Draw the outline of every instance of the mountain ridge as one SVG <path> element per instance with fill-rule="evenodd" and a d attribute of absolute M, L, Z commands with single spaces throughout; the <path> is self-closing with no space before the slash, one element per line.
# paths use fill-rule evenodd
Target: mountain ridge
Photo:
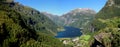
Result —
<path fill-rule="evenodd" d="M 49 13 L 45 13 L 43 12 L 43 14 L 45 14 L 48 18 L 52 19 L 52 21 L 56 20 L 56 21 L 61 21 L 57 23 L 57 22 L 54 22 L 59 25 L 59 23 L 61 23 L 61 25 L 63 25 L 63 26 L 70 23 L 67 22 L 68 20 L 67 20 L 67 17 L 71 18 L 72 17 L 74 18 L 74 16 L 76 16 L 77 15 L 79 17 L 80 15 L 83 16 L 83 15 L 87 15 L 88 14 L 90 16 L 89 14 L 91 14 L 91 15 L 93 14 L 93 15 L 97 13 L 93 10 L 88 8 L 76 8 L 76 9 L 71 10 L 71 11 L 65 14 L 62 15 L 61 16 L 54 15 Z M 71 15 L 69 16 L 69 15 Z M 54 18 L 54 17 L 56 17 Z M 79 15 L 78 15 L 79 14 Z M 55 19 L 56 18 L 56 19 Z M 67 21 L 66 20 L 67 20 Z M 71 21 L 70 21 L 71 22 Z M 62 23 L 61 22 L 62 22 Z"/>
<path fill-rule="evenodd" d="M 103 47 L 119 47 L 120 45 L 119 41 L 120 43 L 119 35 L 120 37 L 120 33 L 119 30 L 120 32 L 119 28 L 120 30 L 119 24 L 120 26 L 120 6 L 119 8 L 120 4 L 120 0 L 108 0 L 104 7 L 96 14 L 95 19 L 92 23 L 92 24 L 94 28 L 94 33 L 95 31 L 94 35 L 94 39 L 90 41 L 94 42 L 91 44 L 91 47 L 95 47 L 97 46 L 100 47 L 98 46 Z M 99 43 L 101 44 L 96 44 Z"/>
<path fill-rule="evenodd" d="M 0 1 L 0 47 L 42 47 L 40 46 L 45 47 L 63 47 L 62 43 L 57 39 L 53 37 L 55 35 L 50 32 L 54 32 L 53 28 L 56 27 L 55 25 L 52 21 L 42 14 L 40 13 L 36 10 L 32 8 L 27 7 L 27 8 L 24 6 L 15 2 L 1 2 L 4 1 L 6 0 L 1 0 L 3 1 Z M 52 25 L 54 24 L 54 26 Z M 54 27 L 52 28 L 50 27 Z"/>

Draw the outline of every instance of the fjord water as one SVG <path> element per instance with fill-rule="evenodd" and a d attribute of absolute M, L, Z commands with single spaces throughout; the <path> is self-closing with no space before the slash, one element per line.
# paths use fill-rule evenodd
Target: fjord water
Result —
<path fill-rule="evenodd" d="M 65 26 L 64 29 L 66 30 L 58 32 L 57 34 L 58 35 L 54 37 L 59 38 L 72 38 L 77 37 L 82 35 L 82 32 L 79 31 L 82 31 L 78 28 L 73 27 L 69 26 Z"/>

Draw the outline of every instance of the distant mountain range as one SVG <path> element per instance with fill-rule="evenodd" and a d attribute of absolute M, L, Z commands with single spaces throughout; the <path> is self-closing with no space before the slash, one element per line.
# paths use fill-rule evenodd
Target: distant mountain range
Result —
<path fill-rule="evenodd" d="M 53 21 L 55 23 L 60 26 L 63 26 L 64 24 L 64 18 L 63 20 L 60 16 L 51 14 L 47 12 L 40 12 L 43 14 Z"/>
<path fill-rule="evenodd" d="M 74 46 L 83 47 L 120 47 L 120 0 L 108 0 L 108 1 L 102 9 L 101 11 L 96 14 L 97 13 L 93 10 L 88 8 L 80 8 L 74 9 L 67 13 L 60 16 L 55 15 L 45 12 L 40 12 L 32 8 L 22 5 L 17 2 L 15 2 L 12 0 L 1 0 L 0 3 L 0 47 L 76 47 Z M 61 41 L 68 40 L 64 42 L 69 42 L 70 46 L 68 45 L 63 45 L 58 39 L 54 38 L 54 35 L 58 32 L 57 29 L 60 26 L 71 26 L 79 28 L 83 28 L 86 32 L 86 35 L 84 32 L 83 35 L 75 39 L 75 41 L 71 39 L 67 39 L 69 40 L 62 38 L 65 39 Z M 91 27 L 93 28 L 93 32 L 89 32 Z"/>
<path fill-rule="evenodd" d="M 64 25 L 68 26 L 72 26 L 76 27 L 81 28 L 85 26 L 94 19 L 94 17 L 96 13 L 94 10 L 87 8 L 78 8 L 76 9 L 75 9 L 61 16 L 61 17 L 65 19 L 64 24 Z"/>
<path fill-rule="evenodd" d="M 90 22 L 93 21 L 94 17 L 96 13 L 94 10 L 87 8 L 78 8 L 73 10 L 72 10 L 69 12 L 60 16 L 54 15 L 46 12 L 42 12 L 43 14 L 49 18 L 58 25 L 63 26 L 71 26 L 79 28 L 89 28 L 90 26 Z"/>

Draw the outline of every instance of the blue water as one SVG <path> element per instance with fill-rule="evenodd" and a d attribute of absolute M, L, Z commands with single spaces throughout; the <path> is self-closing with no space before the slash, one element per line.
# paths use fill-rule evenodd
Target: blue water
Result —
<path fill-rule="evenodd" d="M 56 38 L 72 38 L 77 37 L 82 35 L 83 34 L 79 31 L 82 31 L 78 28 L 67 26 L 63 28 L 66 30 L 64 31 L 58 32 L 56 37 L 55 35 Z"/>

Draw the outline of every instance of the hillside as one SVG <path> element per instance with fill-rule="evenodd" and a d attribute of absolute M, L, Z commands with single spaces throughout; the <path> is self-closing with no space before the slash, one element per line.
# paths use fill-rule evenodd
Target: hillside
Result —
<path fill-rule="evenodd" d="M 95 15 L 95 20 L 93 22 L 93 27 L 96 29 L 94 30 L 95 32 L 93 36 L 94 36 L 94 39 L 91 41 L 89 42 L 93 42 L 91 45 L 91 47 L 98 47 L 96 46 L 103 47 L 120 47 L 120 42 L 119 44 L 120 40 L 119 38 L 120 34 L 120 6 L 119 8 L 120 4 L 120 0 L 108 0 L 108 2 L 106 4 L 99 13 L 97 13 L 96 17 Z"/>
<path fill-rule="evenodd" d="M 95 27 L 95 30 L 99 30 L 100 28 L 104 28 L 106 25 L 100 22 L 98 19 L 110 19 L 110 18 L 114 18 L 114 17 L 120 17 L 120 11 L 119 10 L 120 10 L 120 7 L 119 8 L 120 4 L 119 3 L 120 1 L 119 0 L 108 0 L 108 2 L 106 3 L 106 5 L 101 9 L 99 13 L 97 13 L 95 17 L 96 19 L 93 22 L 95 22 L 93 23 L 94 24 L 94 26 L 97 26 Z M 97 25 L 100 24 L 100 25 Z M 104 25 L 104 26 L 101 26 Z M 95 24 L 94 23 L 95 23 Z"/>
<path fill-rule="evenodd" d="M 12 8 L 16 11 L 22 14 L 23 15 L 25 16 L 22 17 L 26 25 L 32 29 L 36 29 L 34 30 L 39 32 L 40 31 L 44 33 L 50 34 L 51 36 L 51 34 L 54 35 L 58 32 L 57 31 L 56 28 L 57 30 L 57 25 L 53 22 L 47 17 L 40 12 L 32 8 L 26 6 L 20 5 L 18 4 L 20 3 L 14 3 L 12 4 L 11 2 L 11 8 Z"/>
<path fill-rule="evenodd" d="M 93 10 L 88 8 L 79 8 L 75 9 L 61 16 L 62 18 L 66 18 L 65 19 L 64 25 L 69 26 L 78 27 L 79 28 L 83 28 L 89 25 L 89 23 L 94 19 L 94 15 L 97 13 Z"/>
<path fill-rule="evenodd" d="M 91 20 L 92 22 L 94 18 L 96 13 L 94 10 L 87 8 L 76 8 L 78 9 L 74 9 L 67 13 L 60 16 L 54 15 L 51 14 L 46 12 L 41 12 L 53 21 L 53 22 L 60 26 L 70 26 L 80 28 L 86 30 L 83 32 L 90 30 L 90 28 L 91 24 L 90 26 Z"/>
<path fill-rule="evenodd" d="M 40 46 L 45 47 L 63 47 L 62 43 L 58 40 L 51 36 L 53 35 L 57 32 L 56 29 L 57 26 L 49 19 L 45 16 L 36 10 L 32 8 L 24 6 L 18 3 L 11 1 L 13 2 L 8 2 L 4 0 L 1 0 L 0 3 L 0 47 L 42 47 Z"/>
<path fill-rule="evenodd" d="M 40 12 L 43 14 L 53 21 L 54 23 L 60 26 L 63 26 L 64 24 L 64 19 L 57 15 L 54 15 L 47 12 Z"/>
<path fill-rule="evenodd" d="M 111 18 L 116 17 L 120 17 L 120 10 L 119 12 L 120 8 L 120 2 L 119 4 L 120 1 L 118 0 L 108 0 L 108 1 L 105 6 L 101 9 L 99 13 L 97 13 L 96 18 L 108 19 Z"/>

